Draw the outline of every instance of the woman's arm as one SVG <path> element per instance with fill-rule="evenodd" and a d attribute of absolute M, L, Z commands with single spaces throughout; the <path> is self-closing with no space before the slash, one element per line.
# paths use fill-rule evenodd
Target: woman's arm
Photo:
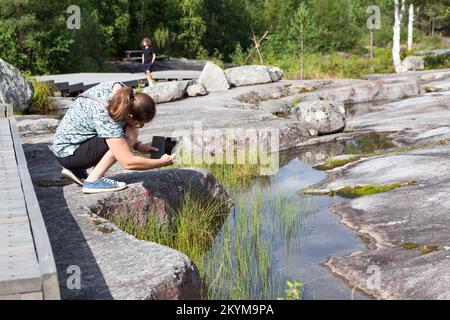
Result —
<path fill-rule="evenodd" d="M 152 62 L 153 65 L 156 59 L 156 55 L 157 54 L 153 53 Z"/>
<path fill-rule="evenodd" d="M 133 155 L 127 142 L 125 138 L 111 138 L 106 140 L 108 146 L 116 159 L 122 167 L 128 170 L 146 170 L 166 166 L 173 164 L 173 160 L 171 156 L 167 155 L 163 155 L 160 159 L 151 159 L 137 156 Z"/>

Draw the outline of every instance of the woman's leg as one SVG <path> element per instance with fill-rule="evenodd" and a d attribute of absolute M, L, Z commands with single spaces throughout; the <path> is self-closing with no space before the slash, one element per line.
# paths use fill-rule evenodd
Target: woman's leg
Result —
<path fill-rule="evenodd" d="M 104 176 L 107 171 L 113 166 L 116 160 L 110 149 L 106 153 L 93 169 L 86 180 L 89 182 L 93 182 Z M 132 147 L 137 141 L 139 133 L 138 129 L 130 127 L 127 127 L 125 133 L 125 137 L 129 146 Z"/>

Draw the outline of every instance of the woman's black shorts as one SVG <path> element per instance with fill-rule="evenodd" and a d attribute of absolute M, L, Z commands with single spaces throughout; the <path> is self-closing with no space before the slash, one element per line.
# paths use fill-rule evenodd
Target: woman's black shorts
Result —
<path fill-rule="evenodd" d="M 65 168 L 72 170 L 84 170 L 90 168 L 94 166 L 99 162 L 109 149 L 105 138 L 94 137 L 86 141 L 79 146 L 76 150 L 73 155 L 67 157 L 61 158 L 57 157 L 58 162 Z"/>

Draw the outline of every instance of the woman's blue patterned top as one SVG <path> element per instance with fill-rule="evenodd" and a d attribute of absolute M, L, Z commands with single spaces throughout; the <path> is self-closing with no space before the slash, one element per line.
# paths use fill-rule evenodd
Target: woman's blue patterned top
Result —
<path fill-rule="evenodd" d="M 63 158 L 74 154 L 75 150 L 84 142 L 96 136 L 104 138 L 119 138 L 124 137 L 124 132 L 125 122 L 119 122 L 115 121 L 110 117 L 105 105 L 91 99 L 83 97 L 78 97 L 71 106 L 61 121 L 55 133 L 53 148 L 53 153 L 58 157 Z M 85 93 L 99 98 L 106 102 L 110 100 L 113 95 L 113 87 L 116 82 L 106 82 L 95 86 L 86 91 Z"/>

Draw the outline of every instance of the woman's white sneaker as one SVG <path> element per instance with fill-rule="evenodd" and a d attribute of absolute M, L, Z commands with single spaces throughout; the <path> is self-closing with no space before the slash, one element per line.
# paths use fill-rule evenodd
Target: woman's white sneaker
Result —
<path fill-rule="evenodd" d="M 61 175 L 77 184 L 77 185 L 82 186 L 83 186 L 83 182 L 88 176 L 88 175 L 86 170 L 71 170 L 64 168 L 63 168 L 61 172 Z"/>
<path fill-rule="evenodd" d="M 101 178 L 93 182 L 84 181 L 83 186 L 83 192 L 88 194 L 97 193 L 107 192 L 118 191 L 125 189 L 127 186 L 127 184 L 123 182 L 120 182 L 104 177 Z"/>

